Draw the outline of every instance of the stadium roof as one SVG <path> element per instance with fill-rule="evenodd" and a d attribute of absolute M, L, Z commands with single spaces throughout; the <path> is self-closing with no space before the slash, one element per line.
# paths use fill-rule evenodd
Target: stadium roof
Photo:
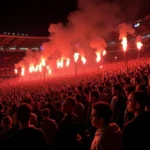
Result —
<path fill-rule="evenodd" d="M 37 47 L 40 48 L 40 47 L 44 42 L 48 42 L 49 41 L 48 37 L 42 37 L 26 36 L 18 36 L 8 35 L 4 35 L 0 34 L 0 47 L 4 49 L 7 49 L 11 47 L 14 47 L 19 50 L 19 49 L 24 47 L 25 48 L 33 48 Z"/>

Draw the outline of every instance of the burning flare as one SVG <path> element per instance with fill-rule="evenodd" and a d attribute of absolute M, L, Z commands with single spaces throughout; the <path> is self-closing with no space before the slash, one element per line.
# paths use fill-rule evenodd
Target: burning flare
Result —
<path fill-rule="evenodd" d="M 42 66 L 46 66 L 46 61 L 45 63 L 46 59 L 42 57 L 41 60 L 41 62 Z"/>
<path fill-rule="evenodd" d="M 51 69 L 49 67 L 49 66 L 46 66 L 47 70 Z"/>
<path fill-rule="evenodd" d="M 57 61 L 57 68 L 63 68 L 63 58 L 59 59 Z"/>
<path fill-rule="evenodd" d="M 100 52 L 95 52 L 96 54 L 96 62 L 100 62 L 101 58 L 101 56 Z"/>
<path fill-rule="evenodd" d="M 16 69 L 14 69 L 15 74 L 18 74 L 18 70 Z"/>
<path fill-rule="evenodd" d="M 125 37 L 123 37 L 121 44 L 123 45 L 123 49 L 125 53 L 127 49 L 127 38 Z"/>
<path fill-rule="evenodd" d="M 35 71 L 34 65 L 30 65 L 29 70 L 30 74 L 31 73 Z"/>
<path fill-rule="evenodd" d="M 21 76 L 24 76 L 25 74 L 25 68 L 21 68 Z"/>
<path fill-rule="evenodd" d="M 51 74 L 52 72 L 50 68 L 48 71 L 48 74 Z"/>
<path fill-rule="evenodd" d="M 39 72 L 42 72 L 42 64 L 39 64 L 38 68 Z"/>
<path fill-rule="evenodd" d="M 37 65 L 36 64 L 35 71 L 36 73 L 39 69 L 39 66 Z"/>
<path fill-rule="evenodd" d="M 103 56 L 107 55 L 106 54 L 106 50 L 103 50 Z"/>
<path fill-rule="evenodd" d="M 83 63 L 84 65 L 86 63 L 86 59 L 83 55 L 81 58 L 81 60 Z"/>
<path fill-rule="evenodd" d="M 66 60 L 66 66 L 68 67 L 70 63 L 70 59 L 68 57 Z"/>
<path fill-rule="evenodd" d="M 138 49 L 139 51 L 143 45 L 141 42 L 137 42 L 136 44 Z"/>
<path fill-rule="evenodd" d="M 74 61 L 77 62 L 79 58 L 79 53 L 74 53 Z"/>

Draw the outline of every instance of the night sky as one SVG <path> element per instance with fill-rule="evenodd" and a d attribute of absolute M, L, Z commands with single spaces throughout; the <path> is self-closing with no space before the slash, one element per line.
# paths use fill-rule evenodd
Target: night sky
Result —
<path fill-rule="evenodd" d="M 0 6 L 0 33 L 7 32 L 14 33 L 12 32 L 19 33 L 26 33 L 30 35 L 37 36 L 47 36 L 49 35 L 48 30 L 48 28 L 51 23 L 66 22 L 66 18 L 70 12 L 76 11 L 77 7 L 77 0 L 11 0 L 13 1 L 7 0 L 2 0 Z M 150 13 L 150 1 L 148 0 L 102 0 L 105 1 L 110 1 L 110 2 L 114 1 L 121 6 L 121 10 L 124 14 L 124 18 L 127 20 L 131 20 L 131 21 L 144 16 Z"/>

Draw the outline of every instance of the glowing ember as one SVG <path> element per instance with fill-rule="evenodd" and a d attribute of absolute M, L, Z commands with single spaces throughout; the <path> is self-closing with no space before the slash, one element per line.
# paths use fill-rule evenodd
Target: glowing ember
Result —
<path fill-rule="evenodd" d="M 15 74 L 19 73 L 18 72 L 18 70 L 16 69 L 14 69 Z"/>
<path fill-rule="evenodd" d="M 96 54 L 96 62 L 100 62 L 101 58 L 101 56 L 100 52 L 95 52 Z"/>
<path fill-rule="evenodd" d="M 79 53 L 74 53 L 74 61 L 77 62 L 79 58 Z"/>
<path fill-rule="evenodd" d="M 47 66 L 45 67 L 49 70 L 50 69 L 49 66 Z"/>
<path fill-rule="evenodd" d="M 125 53 L 127 49 L 127 38 L 125 37 L 123 37 L 121 44 L 123 45 L 123 49 Z"/>
<path fill-rule="evenodd" d="M 50 68 L 48 71 L 48 74 L 51 74 L 52 72 Z"/>
<path fill-rule="evenodd" d="M 60 68 L 60 62 L 61 61 L 57 60 L 57 68 Z"/>
<path fill-rule="evenodd" d="M 41 61 L 42 66 L 46 66 L 46 62 L 44 61 L 46 61 L 42 56 Z"/>
<path fill-rule="evenodd" d="M 106 50 L 103 50 L 103 56 L 107 55 L 106 54 Z"/>
<path fill-rule="evenodd" d="M 136 44 L 138 49 L 140 50 L 143 45 L 141 42 L 137 42 Z"/>
<path fill-rule="evenodd" d="M 59 59 L 57 61 L 57 68 L 63 68 L 63 58 Z"/>
<path fill-rule="evenodd" d="M 39 69 L 39 72 L 42 72 L 42 65 L 40 63 L 39 67 L 38 71 Z"/>
<path fill-rule="evenodd" d="M 36 64 L 35 71 L 36 72 L 37 72 L 39 68 L 38 64 L 37 66 Z"/>
<path fill-rule="evenodd" d="M 66 66 L 68 67 L 70 63 L 70 59 L 68 59 L 70 58 L 66 59 Z"/>
<path fill-rule="evenodd" d="M 86 63 L 86 59 L 83 55 L 81 58 L 81 60 L 83 63 L 84 65 Z"/>
<path fill-rule="evenodd" d="M 29 72 L 31 73 L 35 71 L 35 69 L 33 65 L 32 64 L 29 68 Z"/>
<path fill-rule="evenodd" d="M 61 58 L 60 63 L 60 67 L 63 68 L 63 58 Z"/>
<path fill-rule="evenodd" d="M 24 76 L 25 74 L 25 68 L 21 68 L 21 76 Z"/>

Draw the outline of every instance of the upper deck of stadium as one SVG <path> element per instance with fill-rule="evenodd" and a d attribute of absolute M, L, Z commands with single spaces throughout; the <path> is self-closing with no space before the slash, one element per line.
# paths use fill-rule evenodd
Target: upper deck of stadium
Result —
<path fill-rule="evenodd" d="M 27 36 L 16 36 L 12 35 L 0 34 L 0 51 L 16 51 L 16 50 L 20 51 L 24 51 L 28 49 L 35 50 L 40 50 L 41 45 L 45 42 L 49 42 L 48 37 L 43 37 Z"/>

